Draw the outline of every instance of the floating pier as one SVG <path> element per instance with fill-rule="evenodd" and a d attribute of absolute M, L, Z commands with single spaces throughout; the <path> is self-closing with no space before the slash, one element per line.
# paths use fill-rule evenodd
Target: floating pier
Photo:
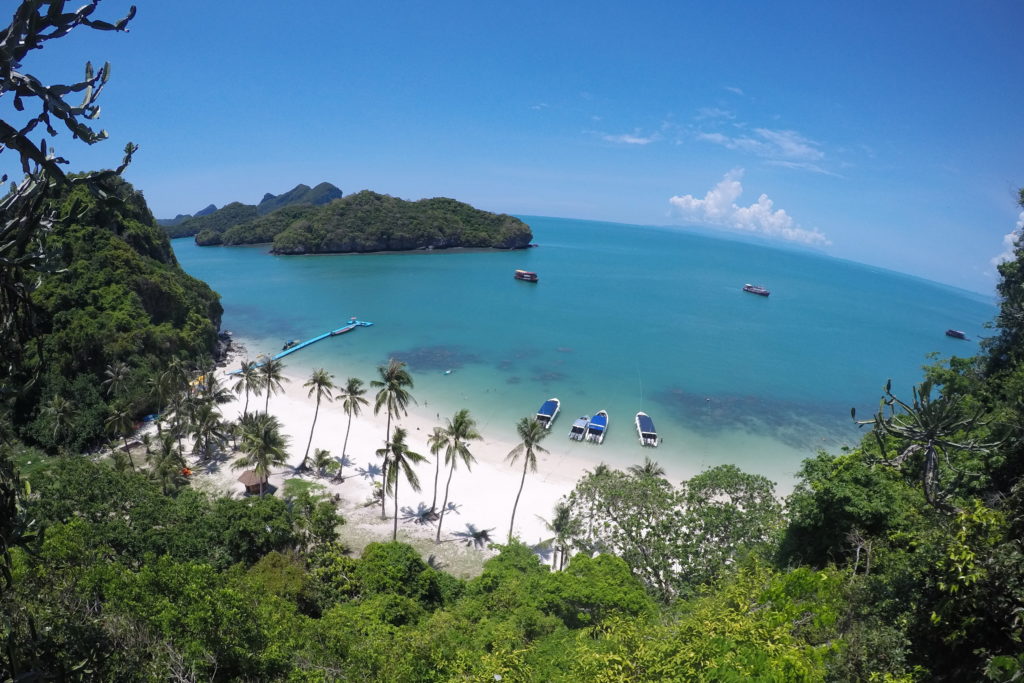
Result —
<path fill-rule="evenodd" d="M 303 342 L 293 345 L 271 357 L 271 360 L 277 360 L 311 345 L 328 337 L 339 336 L 349 332 L 358 327 L 368 327 L 374 324 L 371 322 L 358 320 L 353 317 L 343 326 L 333 330 L 329 331 Z M 228 372 L 227 374 L 232 375 L 240 373 L 240 369 Z M 256 367 L 261 367 L 264 363 L 256 363 Z"/>

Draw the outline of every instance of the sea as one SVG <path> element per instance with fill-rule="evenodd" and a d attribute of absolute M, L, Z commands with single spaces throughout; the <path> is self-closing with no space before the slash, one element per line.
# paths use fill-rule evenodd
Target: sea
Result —
<path fill-rule="evenodd" d="M 783 493 L 791 489 L 803 460 L 821 451 L 836 453 L 856 444 L 867 431 L 851 418 L 868 419 L 878 408 L 883 386 L 891 379 L 894 393 L 909 397 L 926 364 L 952 356 L 972 356 L 996 312 L 994 299 L 922 279 L 810 252 L 704 234 L 690 230 L 522 215 L 533 231 L 536 248 L 512 251 L 447 250 L 351 255 L 274 256 L 268 246 L 198 247 L 188 238 L 172 241 L 183 269 L 210 284 L 222 296 L 224 328 L 244 344 L 249 356 L 278 353 L 287 339 L 304 340 L 342 326 L 352 316 L 375 324 L 338 337 L 330 337 L 285 358 L 286 373 L 302 377 L 323 366 L 341 382 L 352 375 L 368 382 L 391 357 L 405 362 L 412 373 L 417 409 L 440 420 L 467 407 L 483 432 L 513 442 L 517 419 L 534 414 L 546 398 L 559 397 L 562 409 L 549 439 L 566 439 L 573 419 L 607 409 L 611 420 L 604 445 L 578 444 L 578 456 L 622 468 L 652 456 L 673 475 L 686 477 L 725 462 L 772 479 Z M 640 446 L 633 421 L 638 410 L 651 415 L 663 440 L 657 450 Z M 538 284 L 512 279 L 516 268 L 538 272 Z M 742 292 L 744 283 L 759 284 L 771 290 L 770 298 Z M 969 341 L 946 337 L 947 327 L 965 331 Z"/>

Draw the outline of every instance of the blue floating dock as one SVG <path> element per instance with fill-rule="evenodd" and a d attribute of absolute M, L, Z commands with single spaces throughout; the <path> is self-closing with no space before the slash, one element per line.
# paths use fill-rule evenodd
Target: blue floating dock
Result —
<path fill-rule="evenodd" d="M 350 332 L 358 327 L 368 327 L 374 324 L 371 322 L 358 320 L 355 318 L 351 318 L 346 325 L 327 332 L 305 341 L 292 346 L 282 351 L 271 357 L 271 360 L 277 360 L 311 345 L 328 337 L 337 336 Z M 239 369 L 226 373 L 232 375 L 240 373 Z M 256 367 L 261 367 L 264 363 L 257 363 Z"/>

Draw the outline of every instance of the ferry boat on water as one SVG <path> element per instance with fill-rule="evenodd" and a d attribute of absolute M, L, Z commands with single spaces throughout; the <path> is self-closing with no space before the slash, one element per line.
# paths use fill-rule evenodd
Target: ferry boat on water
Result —
<path fill-rule="evenodd" d="M 963 340 L 967 340 L 966 333 L 962 331 L 953 329 L 947 329 L 944 335 L 955 338 Z"/>
<path fill-rule="evenodd" d="M 524 281 L 537 283 L 539 280 L 537 273 L 529 271 L 523 270 L 515 270 L 514 275 L 515 279 Z"/>
<path fill-rule="evenodd" d="M 542 424 L 545 429 L 550 429 L 552 423 L 555 419 L 560 409 L 560 400 L 557 398 L 550 398 L 542 404 L 535 417 L 536 421 Z"/>
<path fill-rule="evenodd" d="M 574 420 L 569 433 L 569 439 L 577 441 L 583 441 L 586 433 L 587 426 L 590 420 L 590 416 L 583 416 Z"/>
<path fill-rule="evenodd" d="M 587 441 L 599 444 L 603 442 L 608 427 L 609 417 L 607 411 L 599 410 L 587 424 L 586 429 L 585 437 Z"/>
<path fill-rule="evenodd" d="M 658 445 L 659 441 L 653 421 L 645 412 L 637 412 L 635 420 L 637 431 L 641 445 L 655 447 Z"/>
<path fill-rule="evenodd" d="M 743 287 L 743 292 L 744 291 L 766 297 L 770 296 L 770 291 L 763 287 L 747 283 Z"/>

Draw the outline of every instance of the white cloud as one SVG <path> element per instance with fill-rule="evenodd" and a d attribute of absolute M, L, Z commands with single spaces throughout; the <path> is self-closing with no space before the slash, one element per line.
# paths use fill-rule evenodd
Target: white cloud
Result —
<path fill-rule="evenodd" d="M 542 110 L 547 108 L 550 106 L 546 103 L 542 102 L 532 105 L 530 108 L 533 110 Z"/>
<path fill-rule="evenodd" d="M 802 162 L 806 164 L 822 160 L 826 155 L 817 147 L 818 143 L 808 139 L 793 130 L 776 130 L 764 128 L 754 129 L 755 137 L 747 135 L 732 137 L 719 133 L 697 133 L 698 139 L 721 145 L 729 149 L 742 151 L 773 160 L 792 162 Z M 815 165 L 808 170 L 822 170 Z"/>
<path fill-rule="evenodd" d="M 705 225 L 723 227 L 760 234 L 769 237 L 816 246 L 826 246 L 832 243 L 817 228 L 810 230 L 800 228 L 794 219 L 783 209 L 775 209 L 773 201 L 765 194 L 761 194 L 756 202 L 748 206 L 739 206 L 736 201 L 744 191 L 740 180 L 744 173 L 743 169 L 736 169 L 726 174 L 723 179 L 701 199 L 692 195 L 674 196 L 668 199 L 679 219 Z"/>
<path fill-rule="evenodd" d="M 991 265 L 996 266 L 1007 261 L 1013 260 L 1015 256 L 1014 252 L 1018 242 L 1024 234 L 1024 210 L 1019 215 L 1015 229 L 1003 237 L 1003 252 L 991 259 Z"/>
<path fill-rule="evenodd" d="M 658 140 L 660 137 L 657 133 L 647 136 L 641 135 L 638 130 L 631 134 L 621 134 L 617 135 L 607 134 L 600 134 L 601 139 L 614 143 L 636 145 L 646 145 Z"/>
<path fill-rule="evenodd" d="M 727 119 L 731 120 L 736 118 L 736 115 L 731 111 L 715 107 L 703 107 L 698 110 L 696 118 L 698 120 L 713 119 Z"/>
<path fill-rule="evenodd" d="M 725 86 L 724 89 L 737 95 L 744 96 L 744 91 L 737 87 L 729 86 Z"/>

